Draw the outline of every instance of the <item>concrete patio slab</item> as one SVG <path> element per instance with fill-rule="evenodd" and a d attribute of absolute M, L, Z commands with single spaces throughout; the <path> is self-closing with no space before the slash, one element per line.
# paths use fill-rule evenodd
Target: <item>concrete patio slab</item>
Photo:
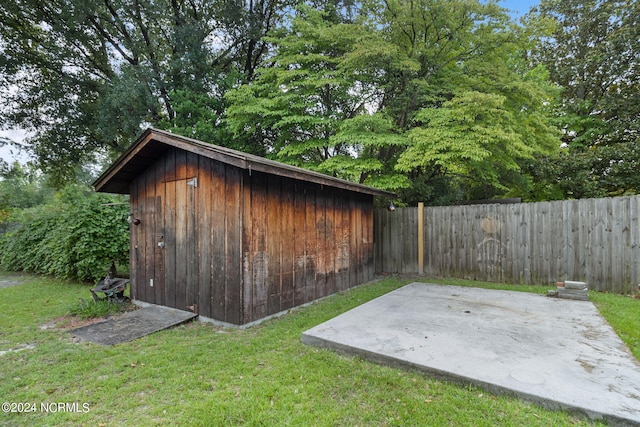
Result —
<path fill-rule="evenodd" d="M 198 316 L 193 313 L 168 307 L 151 305 L 107 320 L 103 322 L 93 324 L 74 329 L 69 331 L 73 336 L 96 343 L 107 345 L 113 345 L 133 340 L 141 337 L 188 321 Z"/>
<path fill-rule="evenodd" d="M 583 414 L 593 419 L 604 419 L 611 425 L 640 425 L 640 365 L 591 302 L 560 299 L 527 293 L 419 283 L 413 283 L 360 306 L 303 333 L 302 341 L 307 344 L 334 349 L 350 355 L 356 355 L 380 363 L 415 368 L 446 379 L 479 386 L 492 392 L 511 394 L 551 409 L 562 409 Z"/>

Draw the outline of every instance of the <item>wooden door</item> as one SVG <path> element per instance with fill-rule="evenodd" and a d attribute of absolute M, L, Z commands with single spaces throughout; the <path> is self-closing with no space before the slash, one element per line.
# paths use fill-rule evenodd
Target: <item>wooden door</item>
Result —
<path fill-rule="evenodd" d="M 164 289 L 163 284 L 164 275 L 162 258 L 163 258 L 162 248 L 158 246 L 158 233 L 162 233 L 161 229 L 163 204 L 161 196 L 140 192 L 136 197 L 132 214 L 131 251 L 131 295 L 134 299 L 154 304 L 163 304 Z"/>
<path fill-rule="evenodd" d="M 197 258 L 196 221 L 196 209 L 197 177 L 193 177 L 185 179 L 165 182 L 165 199 L 163 205 L 165 209 L 163 236 L 163 252 L 162 263 L 164 270 L 164 288 L 165 294 L 164 305 L 183 310 L 197 311 L 197 307 L 193 306 L 198 302 L 197 270 L 198 262 Z"/>

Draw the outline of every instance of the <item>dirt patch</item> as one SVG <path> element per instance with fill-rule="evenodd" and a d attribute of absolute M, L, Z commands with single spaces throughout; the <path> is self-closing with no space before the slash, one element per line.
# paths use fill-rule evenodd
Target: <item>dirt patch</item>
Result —
<path fill-rule="evenodd" d="M 34 349 L 36 345 L 32 344 L 23 344 L 25 345 L 20 345 L 14 348 L 10 348 L 6 350 L 0 350 L 0 356 L 4 356 L 5 354 L 23 351 L 26 350 Z"/>
<path fill-rule="evenodd" d="M 592 364 L 586 361 L 579 358 L 575 360 L 583 367 L 583 369 L 588 373 L 592 373 L 595 368 L 596 367 Z"/>
<path fill-rule="evenodd" d="M 78 327 L 85 326 L 97 323 L 102 322 L 113 316 L 106 317 L 102 317 L 87 319 L 82 319 L 78 317 L 66 315 L 66 316 L 57 317 L 51 321 L 44 324 L 39 327 L 41 330 L 54 329 L 59 329 L 64 330 L 73 329 Z"/>
<path fill-rule="evenodd" d="M 12 273 L 13 274 L 4 274 L 0 273 L 0 289 L 21 284 L 26 280 L 26 276 L 24 275 Z"/>

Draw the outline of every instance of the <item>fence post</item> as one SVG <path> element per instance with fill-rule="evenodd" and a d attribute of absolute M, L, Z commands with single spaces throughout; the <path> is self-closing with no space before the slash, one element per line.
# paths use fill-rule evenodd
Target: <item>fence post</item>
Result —
<path fill-rule="evenodd" d="M 418 237 L 417 241 L 418 247 L 418 274 L 423 276 L 424 272 L 424 203 L 419 201 L 418 206 Z"/>

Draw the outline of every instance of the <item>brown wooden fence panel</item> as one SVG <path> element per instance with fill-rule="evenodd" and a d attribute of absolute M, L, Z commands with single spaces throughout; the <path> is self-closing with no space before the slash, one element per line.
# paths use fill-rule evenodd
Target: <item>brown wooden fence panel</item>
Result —
<path fill-rule="evenodd" d="M 424 208 L 424 274 L 429 275 L 446 276 L 488 281 L 530 284 L 552 284 L 560 280 L 578 280 L 587 282 L 592 290 L 626 293 L 635 291 L 640 278 L 640 196 L 513 204 L 488 204 Z M 378 210 L 375 216 L 375 264 L 377 273 L 406 273 L 415 274 L 419 271 L 417 250 L 418 208 L 399 208 L 394 211 Z"/>

